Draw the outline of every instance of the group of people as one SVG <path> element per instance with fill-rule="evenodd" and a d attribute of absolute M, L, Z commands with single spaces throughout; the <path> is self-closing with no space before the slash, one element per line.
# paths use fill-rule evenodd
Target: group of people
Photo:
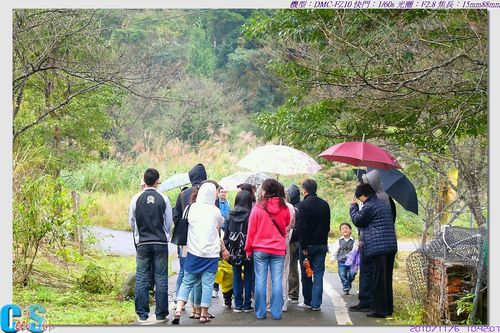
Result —
<path fill-rule="evenodd" d="M 176 287 L 175 308 L 172 324 L 179 324 L 186 305 L 190 301 L 192 308 L 189 317 L 205 323 L 215 318 L 209 311 L 213 297 L 217 297 L 221 287 L 225 306 L 236 312 L 255 312 L 256 319 L 266 319 L 268 311 L 272 319 L 279 320 L 288 309 L 288 303 L 298 303 L 301 289 L 303 301 L 296 306 L 314 311 L 321 311 L 326 256 L 329 250 L 328 241 L 330 230 L 330 205 L 317 195 L 317 184 L 312 178 L 302 181 L 301 188 L 293 184 L 286 188 L 277 180 L 267 179 L 257 188 L 250 184 L 240 184 L 232 209 L 226 197 L 227 192 L 214 181 L 208 179 L 204 165 L 198 164 L 189 171 L 191 187 L 182 189 L 172 210 L 167 196 L 158 192 L 159 174 L 156 169 L 147 169 L 144 175 L 145 188 L 133 197 L 130 205 L 129 218 L 137 251 L 135 305 L 139 324 L 148 324 L 150 275 L 154 277 L 156 309 L 156 322 L 166 322 L 168 314 L 167 280 L 168 272 L 168 244 L 173 227 L 182 219 L 188 219 L 187 245 L 177 246 L 180 266 Z M 337 261 L 344 294 L 348 295 L 355 275 L 346 263 L 347 257 L 357 251 L 361 252 L 359 304 L 350 308 L 351 312 L 371 310 L 370 316 L 384 317 L 392 314 L 392 271 L 397 247 L 394 226 L 395 213 L 391 212 L 390 199 L 377 191 L 366 181 L 356 187 L 355 196 L 362 204 L 362 209 L 354 198 L 350 210 L 351 220 L 358 229 L 361 240 L 356 243 L 349 223 L 342 223 L 340 230 L 341 237 L 335 247 L 334 256 Z"/>

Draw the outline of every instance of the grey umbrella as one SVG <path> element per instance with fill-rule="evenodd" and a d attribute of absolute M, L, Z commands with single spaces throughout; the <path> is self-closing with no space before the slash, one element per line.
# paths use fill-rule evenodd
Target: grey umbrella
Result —
<path fill-rule="evenodd" d="M 385 192 L 396 201 L 405 209 L 418 215 L 418 200 L 416 191 L 414 186 L 408 178 L 401 172 L 395 169 L 383 170 L 384 169 L 367 168 L 368 172 L 372 170 L 378 170 L 382 183 Z M 358 174 L 358 169 L 352 169 L 358 176 L 358 180 L 362 181 L 362 175 L 366 173 L 367 171 L 360 169 Z"/>
<path fill-rule="evenodd" d="M 163 181 L 161 183 L 157 190 L 160 192 L 164 192 L 177 187 L 182 187 L 182 186 L 190 184 L 190 181 L 188 173 L 178 173 L 180 174 L 175 174 Z"/>
<path fill-rule="evenodd" d="M 260 172 L 242 171 L 238 171 L 228 176 L 223 178 L 219 181 L 219 185 L 220 185 L 225 189 L 230 191 L 233 190 L 238 190 L 237 185 L 244 183 L 248 183 L 257 186 L 261 184 L 265 180 L 272 177 L 265 173 Z"/>

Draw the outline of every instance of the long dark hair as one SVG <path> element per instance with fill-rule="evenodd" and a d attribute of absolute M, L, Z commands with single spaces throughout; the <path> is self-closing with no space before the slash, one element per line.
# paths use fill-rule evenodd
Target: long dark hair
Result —
<path fill-rule="evenodd" d="M 253 197 L 251 193 L 247 191 L 243 190 L 237 193 L 235 200 L 234 206 L 241 206 L 246 208 L 251 209 L 253 205 Z"/>
<path fill-rule="evenodd" d="M 256 201 L 255 192 L 256 190 L 255 185 L 252 185 L 248 183 L 244 183 L 237 186 L 240 191 L 246 191 L 251 194 L 252 199 L 252 203 L 255 203 Z"/>
<path fill-rule="evenodd" d="M 192 189 L 190 197 L 190 203 L 192 203 L 196 202 L 197 197 L 199 190 L 199 186 L 193 186 Z"/>
<path fill-rule="evenodd" d="M 284 199 L 285 197 L 285 193 L 284 186 L 276 180 L 272 179 L 266 179 L 262 184 L 262 190 L 266 193 L 260 200 L 261 206 L 265 209 L 267 205 L 268 199 L 276 197 L 280 198 L 279 199 L 279 206 L 283 208 L 287 207 Z"/>

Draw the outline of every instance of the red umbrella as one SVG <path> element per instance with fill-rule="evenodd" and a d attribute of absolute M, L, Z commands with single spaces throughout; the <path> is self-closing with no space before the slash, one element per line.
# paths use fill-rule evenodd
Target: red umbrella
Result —
<path fill-rule="evenodd" d="M 343 142 L 335 145 L 327 149 L 318 155 L 319 156 L 324 158 L 329 161 L 334 161 L 341 162 L 356 166 L 364 166 L 382 169 L 391 169 L 402 168 L 393 156 L 388 152 L 382 148 L 375 145 L 364 142 Z"/>

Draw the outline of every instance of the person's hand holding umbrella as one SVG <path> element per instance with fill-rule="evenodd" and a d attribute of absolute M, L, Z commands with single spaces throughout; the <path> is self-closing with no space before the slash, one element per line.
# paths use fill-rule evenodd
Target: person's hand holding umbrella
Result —
<path fill-rule="evenodd" d="M 353 169 L 353 172 L 357 175 L 359 183 L 363 181 L 362 176 L 368 172 L 375 170 L 379 173 L 383 187 L 383 190 L 392 198 L 396 201 L 406 210 L 418 215 L 418 199 L 416 189 L 410 180 L 401 172 L 395 169 L 387 170 L 372 168 L 368 167 L 367 170 Z"/>

